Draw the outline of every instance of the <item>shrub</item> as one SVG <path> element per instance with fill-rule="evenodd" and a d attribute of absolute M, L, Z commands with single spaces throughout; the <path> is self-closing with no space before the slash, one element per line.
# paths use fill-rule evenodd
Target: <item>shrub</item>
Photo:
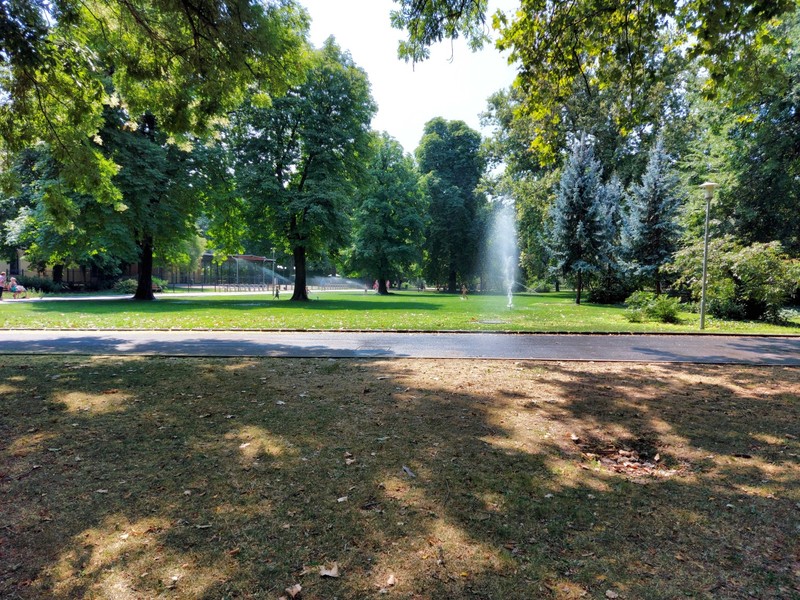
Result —
<path fill-rule="evenodd" d="M 678 316 L 680 309 L 680 302 L 678 298 L 670 297 L 662 294 L 656 297 L 645 309 L 647 316 L 663 323 L 678 323 L 680 320 Z"/>
<path fill-rule="evenodd" d="M 26 276 L 25 275 L 17 277 L 18 282 L 28 290 L 32 291 L 37 290 L 41 293 L 57 293 L 63 291 L 65 288 L 64 284 L 52 282 L 52 279 L 36 276 Z"/>
<path fill-rule="evenodd" d="M 116 282 L 113 287 L 114 291 L 124 294 L 134 294 L 138 286 L 138 283 L 136 279 L 129 278 L 125 279 L 122 279 Z"/>
<path fill-rule="evenodd" d="M 118 292 L 124 294 L 133 294 L 136 292 L 138 285 L 138 280 L 135 278 L 125 278 L 117 281 L 114 285 L 113 289 Z M 152 282 L 153 290 L 159 292 L 168 287 L 168 281 L 159 278 L 153 277 Z"/>
<path fill-rule="evenodd" d="M 635 323 L 642 323 L 645 319 L 645 315 L 643 310 L 639 308 L 632 308 L 630 307 L 625 310 L 624 315 L 626 319 L 630 322 Z"/>
<path fill-rule="evenodd" d="M 629 308 L 636 309 L 645 309 L 655 298 L 655 293 L 643 291 L 639 290 L 631 294 L 625 299 L 625 303 Z"/>
<path fill-rule="evenodd" d="M 712 241 L 709 247 L 707 297 L 709 313 L 722 318 L 735 319 L 759 319 L 771 322 L 779 322 L 782 317 L 781 311 L 797 288 L 800 277 L 800 264 L 785 255 L 779 242 L 755 243 L 749 246 L 742 246 L 729 236 Z M 702 242 L 678 252 L 670 270 L 679 276 L 677 284 L 690 292 L 693 299 L 700 300 L 702 283 Z"/>
<path fill-rule="evenodd" d="M 680 301 L 678 298 L 661 295 L 656 296 L 653 292 L 637 291 L 630 295 L 625 302 L 628 308 L 625 313 L 625 317 L 631 322 L 641 322 L 645 317 L 665 323 L 678 323 L 680 320 L 678 316 L 680 311 Z"/>

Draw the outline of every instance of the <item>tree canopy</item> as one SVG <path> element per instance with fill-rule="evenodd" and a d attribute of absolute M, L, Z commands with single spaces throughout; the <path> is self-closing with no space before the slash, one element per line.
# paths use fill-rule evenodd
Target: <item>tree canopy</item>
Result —
<path fill-rule="evenodd" d="M 496 13 L 491 22 L 499 32 L 498 49 L 510 51 L 509 61 L 519 64 L 517 84 L 524 99 L 518 110 L 533 117 L 533 135 L 531 142 L 546 163 L 556 161 L 553 136 L 557 134 L 564 115 L 563 104 L 580 89 L 588 98 L 595 98 L 609 88 L 617 88 L 615 93 L 607 95 L 605 114 L 609 114 L 623 133 L 652 117 L 652 90 L 660 90 L 659 82 L 669 81 L 677 58 L 695 62 L 696 67 L 708 73 L 706 92 L 711 95 L 726 80 L 733 79 L 741 84 L 742 75 L 762 45 L 774 39 L 774 25 L 778 17 L 795 10 L 796 0 L 690 0 L 678 3 L 673 0 L 654 0 L 646 2 L 621 2 L 617 0 L 576 0 L 568 3 L 551 0 L 520 0 L 520 8 L 512 15 Z M 393 26 L 406 29 L 409 38 L 400 45 L 399 54 L 407 60 L 423 60 L 427 55 L 424 49 L 444 38 L 466 37 L 471 45 L 478 46 L 486 41 L 487 2 L 455 0 L 399 0 L 402 8 L 393 14 Z"/>
<path fill-rule="evenodd" d="M 462 121 L 451 121 L 441 118 L 434 118 L 425 125 L 423 137 L 417 150 L 417 158 L 429 199 L 429 223 L 426 235 L 426 275 L 435 282 L 447 282 L 447 289 L 453 293 L 457 290 L 458 277 L 468 280 L 475 272 L 479 247 L 483 234 L 479 217 L 481 204 L 484 199 L 476 190 L 485 168 L 485 161 L 480 151 L 481 136 Z"/>
<path fill-rule="evenodd" d="M 368 180 L 360 192 L 354 220 L 354 243 L 351 261 L 353 265 L 379 281 L 378 293 L 387 294 L 386 280 L 395 277 L 408 270 L 413 263 L 420 264 L 422 257 L 421 246 L 423 239 L 426 209 L 420 183 L 420 178 L 411 156 L 404 153 L 401 145 L 386 134 L 375 136 L 373 153 L 369 166 Z"/>
<path fill-rule="evenodd" d="M 124 110 L 133 124 L 146 112 L 155 118 L 160 130 L 177 141 L 209 130 L 216 120 L 239 103 L 247 86 L 256 81 L 266 93 L 280 92 L 296 79 L 303 56 L 308 16 L 290 0 L 258 1 L 160 0 L 143 5 L 122 1 L 20 0 L 0 3 L 0 91 L 5 99 L 0 106 L 0 131 L 4 156 L 36 143 L 47 143 L 55 159 L 62 164 L 61 175 L 75 191 L 112 203 L 119 202 L 120 192 L 111 181 L 119 167 L 98 148 L 104 109 L 117 107 Z M 58 202 L 58 197 L 45 194 L 44 201 Z"/>
<path fill-rule="evenodd" d="M 306 300 L 306 260 L 308 256 L 334 252 L 346 244 L 355 185 L 362 177 L 369 154 L 369 125 L 376 109 L 365 73 L 353 63 L 352 58 L 329 39 L 314 56 L 304 82 L 263 109 L 251 101 L 236 113 L 234 124 L 236 157 L 235 170 L 240 192 L 247 199 L 246 217 L 251 231 L 260 230 L 262 237 L 267 231 L 274 241 L 293 254 L 296 280 L 292 300 Z"/>

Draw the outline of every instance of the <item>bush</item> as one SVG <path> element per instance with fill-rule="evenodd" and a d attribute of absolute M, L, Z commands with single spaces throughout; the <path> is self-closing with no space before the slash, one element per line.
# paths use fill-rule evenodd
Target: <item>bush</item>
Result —
<path fill-rule="evenodd" d="M 138 286 L 138 280 L 135 278 L 120 279 L 115 283 L 113 289 L 117 292 L 124 294 L 135 294 Z M 160 292 L 168 287 L 168 281 L 159 278 L 153 277 L 152 280 L 152 287 L 154 292 Z"/>
<path fill-rule="evenodd" d="M 800 277 L 800 263 L 786 256 L 779 242 L 757 243 L 744 247 L 731 237 L 727 236 L 712 241 L 709 248 L 707 297 L 709 313 L 721 318 L 734 319 L 758 319 L 770 322 L 780 322 L 782 318 L 781 311 L 797 288 Z M 678 285 L 689 292 L 694 300 L 701 298 L 703 245 L 699 243 L 679 252 L 669 270 L 679 276 Z"/>
<path fill-rule="evenodd" d="M 129 278 L 127 279 L 122 279 L 116 282 L 113 287 L 114 291 L 124 294 L 134 294 L 138 286 L 138 283 L 136 279 Z"/>
<path fill-rule="evenodd" d="M 42 293 L 57 293 L 65 290 L 65 286 L 61 283 L 56 283 L 52 281 L 52 279 L 36 276 L 23 276 L 25 275 L 17 277 L 18 282 L 28 290 L 31 291 L 37 290 Z"/>
<path fill-rule="evenodd" d="M 709 300 L 707 309 L 709 314 L 720 319 L 733 320 L 745 320 L 747 317 L 747 311 L 744 305 L 731 297 L 714 297 Z"/>
<path fill-rule="evenodd" d="M 587 302 L 605 304 L 618 304 L 624 302 L 631 294 L 635 288 L 621 279 L 618 273 L 607 274 L 592 286 L 587 293 Z"/>
<path fill-rule="evenodd" d="M 643 310 L 639 308 L 632 308 L 630 307 L 625 310 L 624 315 L 626 319 L 630 322 L 635 323 L 642 323 L 645 319 L 645 315 Z"/>
<path fill-rule="evenodd" d="M 625 304 L 630 308 L 643 310 L 656 298 L 655 294 L 651 292 L 641 291 L 636 291 L 628 296 L 625 300 Z"/>
<path fill-rule="evenodd" d="M 663 295 L 659 295 L 645 309 L 647 316 L 663 323 L 676 323 L 680 322 L 678 315 L 680 311 L 680 303 L 679 299 Z"/>
<path fill-rule="evenodd" d="M 680 299 L 663 295 L 656 295 L 652 292 L 638 291 L 630 295 L 625 302 L 628 308 L 625 313 L 625 317 L 631 322 L 641 322 L 646 318 L 655 320 L 665 323 L 677 323 L 681 321 L 678 316 L 680 311 Z"/>

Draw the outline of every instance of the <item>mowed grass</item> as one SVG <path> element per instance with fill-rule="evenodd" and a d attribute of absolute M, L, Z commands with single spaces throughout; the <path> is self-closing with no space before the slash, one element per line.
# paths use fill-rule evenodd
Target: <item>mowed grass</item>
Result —
<path fill-rule="evenodd" d="M 477 361 L 4 357 L 0 358 L 0 597 L 25 599 L 278 598 L 301 585 L 301 599 L 452 598 L 800 599 L 799 513 L 800 509 L 800 368 Z"/>
<path fill-rule="evenodd" d="M 587 304 L 575 305 L 572 292 L 514 295 L 512 308 L 507 308 L 507 297 L 499 295 L 470 295 L 466 301 L 455 295 L 435 293 L 401 292 L 387 296 L 359 293 L 311 292 L 312 301 L 305 303 L 290 302 L 286 297 L 276 300 L 267 294 L 193 296 L 169 293 L 152 302 L 135 302 L 129 299 L 10 302 L 0 303 L 0 323 L 6 328 L 205 329 L 429 330 L 568 332 L 682 332 L 699 331 L 699 315 L 687 312 L 680 315 L 682 321 L 676 325 L 655 322 L 631 323 L 625 317 L 624 307 Z M 781 327 L 762 323 L 722 321 L 708 317 L 705 330 L 710 333 L 800 333 L 800 317 Z"/>

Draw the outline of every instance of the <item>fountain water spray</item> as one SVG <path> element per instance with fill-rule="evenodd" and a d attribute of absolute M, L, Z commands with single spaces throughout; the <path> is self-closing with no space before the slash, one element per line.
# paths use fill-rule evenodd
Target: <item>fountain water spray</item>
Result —
<path fill-rule="evenodd" d="M 514 267 L 513 262 L 515 257 L 512 255 L 506 256 L 505 265 L 505 279 L 507 290 L 507 300 L 508 298 L 507 308 L 513 308 L 513 298 L 514 276 Z"/>
<path fill-rule="evenodd" d="M 513 308 L 513 292 L 515 284 L 518 255 L 517 244 L 516 217 L 513 203 L 501 201 L 494 213 L 488 244 L 488 264 L 491 272 L 502 273 L 503 279 L 501 286 L 507 297 L 507 308 Z"/>

